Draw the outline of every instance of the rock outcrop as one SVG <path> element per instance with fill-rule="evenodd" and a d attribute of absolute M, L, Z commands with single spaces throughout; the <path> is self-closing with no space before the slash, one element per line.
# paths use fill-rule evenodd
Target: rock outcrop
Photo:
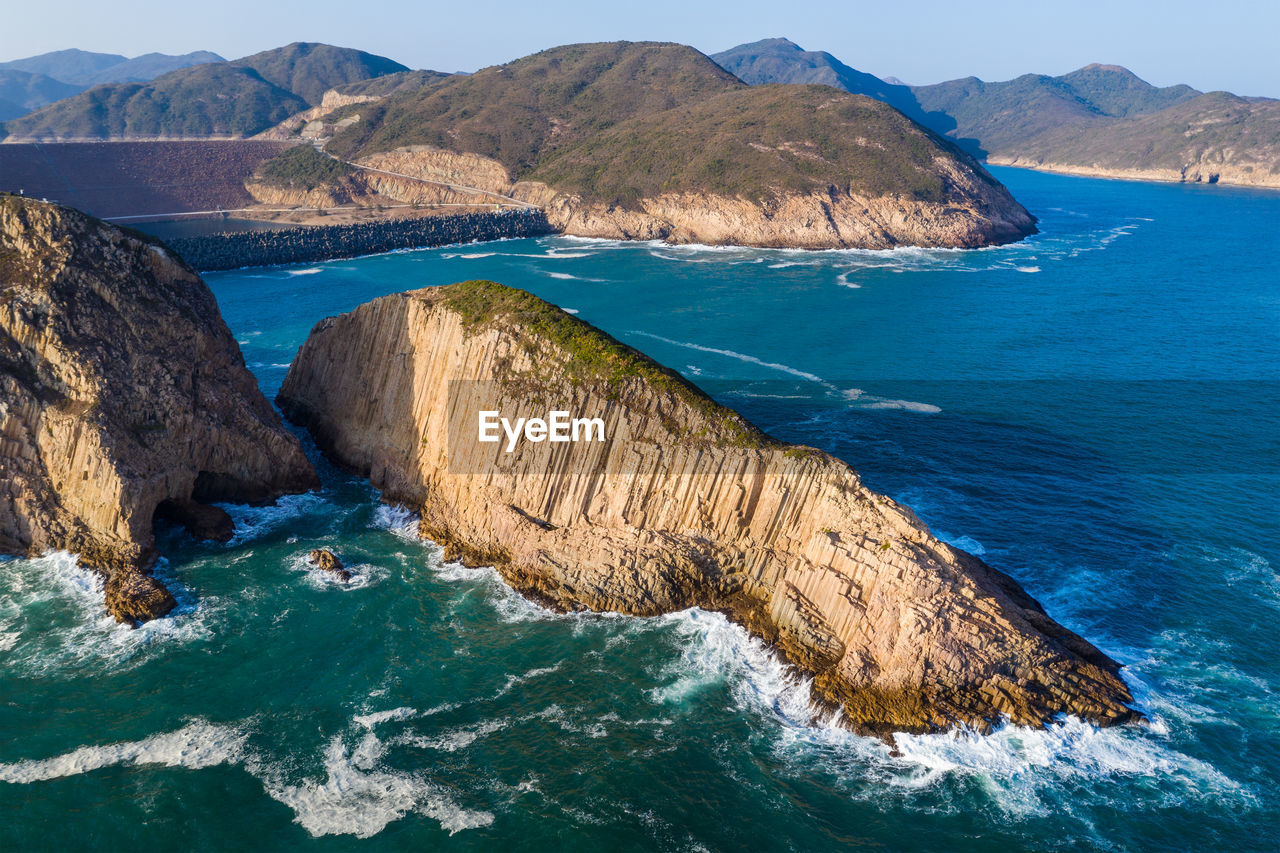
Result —
<path fill-rule="evenodd" d="M 960 724 L 986 728 L 1002 719 L 1038 725 L 1065 711 L 1106 726 L 1138 718 L 1116 662 L 1053 620 L 1013 579 L 935 538 L 909 510 L 865 488 L 853 468 L 823 452 L 776 442 L 666 369 L 536 297 L 490 282 L 471 282 L 383 297 L 316 326 L 294 362 L 277 400 L 288 417 L 308 427 L 324 451 L 341 464 L 367 475 L 386 497 L 421 511 L 421 533 L 444 545 L 447 558 L 495 566 L 515 588 L 554 607 L 652 615 L 697 606 L 725 612 L 813 677 L 814 695 L 855 730 L 872 733 L 935 731 Z M 602 421 L 604 441 L 554 442 L 480 442 L 478 413 L 491 410 L 513 420 L 560 410 Z"/>
<path fill-rule="evenodd" d="M 261 394 L 219 312 L 211 291 L 190 268 L 149 237 L 111 226 L 66 207 L 0 195 L 0 552 L 27 554 L 65 548 L 105 576 L 106 607 L 119 620 L 135 624 L 171 610 L 174 598 L 148 573 L 156 558 L 152 523 L 158 514 L 183 522 L 198 537 L 221 540 L 230 536 L 230 519 L 212 501 L 263 502 L 318 486 L 318 478 L 299 445 Z"/>
<path fill-rule="evenodd" d="M 344 566 L 340 559 L 331 551 L 327 549 L 314 549 L 309 554 L 308 558 L 309 562 L 321 570 L 330 574 L 345 583 L 351 581 L 351 574 Z"/>
<path fill-rule="evenodd" d="M 426 146 L 415 146 L 364 156 L 355 163 L 367 169 L 356 176 L 370 191 L 408 204 L 480 204 L 501 202 L 503 195 L 541 207 L 555 230 L 574 236 L 627 240 L 659 240 L 679 244 L 737 245 L 776 248 L 889 248 L 906 245 L 964 248 L 1016 241 L 1035 231 L 1035 220 L 1002 186 L 960 160 L 940 158 L 932 165 L 951 189 L 946 199 L 932 200 L 893 195 L 862 194 L 834 187 L 812 192 L 780 192 L 767 201 L 710 192 L 667 192 L 639 199 L 627 206 L 603 203 L 532 180 L 514 181 L 499 162 L 474 154 L 460 154 Z"/>

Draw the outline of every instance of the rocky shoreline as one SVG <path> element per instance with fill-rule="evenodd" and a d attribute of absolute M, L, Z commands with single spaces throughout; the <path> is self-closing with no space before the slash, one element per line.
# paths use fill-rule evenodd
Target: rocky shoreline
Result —
<path fill-rule="evenodd" d="M 301 226 L 269 230 L 224 233 L 169 239 L 166 243 L 193 268 L 204 271 L 226 270 L 246 267 L 304 263 L 382 253 L 398 250 L 503 239 L 543 236 L 555 230 L 539 209 L 509 210 L 397 219 L 336 225 Z"/>
<path fill-rule="evenodd" d="M 1219 185 L 1258 189 L 1280 189 L 1280 174 L 1249 170 L 1228 164 L 1189 164 L 1179 169 L 1158 167 L 1144 168 L 1127 168 L 1046 162 L 1030 157 L 1000 155 L 991 155 L 986 159 L 989 165 L 1010 167 L 1073 176 L 1144 182 Z"/>

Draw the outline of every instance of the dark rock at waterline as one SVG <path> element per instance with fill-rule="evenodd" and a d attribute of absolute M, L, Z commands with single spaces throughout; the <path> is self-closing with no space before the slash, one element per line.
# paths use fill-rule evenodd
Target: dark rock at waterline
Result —
<path fill-rule="evenodd" d="M 340 559 L 333 553 L 326 549 L 315 549 L 310 552 L 309 561 L 318 568 L 333 575 L 344 583 L 350 581 L 352 575 L 344 567 Z"/>
<path fill-rule="evenodd" d="M 157 509 L 157 517 L 171 521 L 184 527 L 193 538 L 202 541 L 228 542 L 234 536 L 234 523 L 231 517 L 221 508 L 189 500 L 178 499 L 162 502 Z"/>
<path fill-rule="evenodd" d="M 542 211 L 533 209 L 510 210 L 384 220 L 349 224 L 287 227 L 282 229 L 223 233 L 169 239 L 168 244 L 194 268 L 202 270 L 221 270 L 255 266 L 302 263 L 388 252 L 396 250 L 505 239 L 542 236 L 554 231 Z"/>
<path fill-rule="evenodd" d="M 141 623 L 166 615 L 176 607 L 177 602 L 165 586 L 149 574 L 139 570 L 119 569 L 109 575 L 105 584 L 105 601 L 107 610 L 120 622 L 136 627 Z"/>

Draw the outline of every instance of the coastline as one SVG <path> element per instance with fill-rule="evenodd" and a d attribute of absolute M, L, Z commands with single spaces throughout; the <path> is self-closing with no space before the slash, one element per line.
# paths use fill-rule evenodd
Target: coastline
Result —
<path fill-rule="evenodd" d="M 987 157 L 983 164 L 988 166 L 1005 167 L 1070 176 L 1134 182 L 1178 184 L 1229 187 L 1237 189 L 1280 191 L 1280 174 L 1274 175 L 1271 183 L 1243 182 L 1231 179 L 1231 174 L 1215 173 L 1204 170 L 1206 177 L 1202 177 L 1198 166 L 1188 166 L 1185 170 L 1163 169 L 1123 169 L 1053 163 L 1038 163 L 1018 157 Z"/>

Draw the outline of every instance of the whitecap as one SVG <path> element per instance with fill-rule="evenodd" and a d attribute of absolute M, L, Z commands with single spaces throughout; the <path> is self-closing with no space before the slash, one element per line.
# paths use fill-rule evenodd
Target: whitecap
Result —
<path fill-rule="evenodd" d="M 1037 273 L 1041 272 L 1041 268 L 1038 266 L 1015 266 L 1016 271 L 1024 273 Z"/>
<path fill-rule="evenodd" d="M 235 532 L 228 545 L 235 546 L 261 537 L 277 529 L 288 522 L 315 511 L 329 503 L 325 498 L 313 491 L 300 494 L 279 497 L 274 504 L 258 506 L 224 503 L 217 504 L 231 516 L 235 524 Z"/>
<path fill-rule="evenodd" d="M 311 268 L 296 270 L 285 270 L 286 274 L 292 276 L 300 276 L 317 274 L 323 272 L 323 268 L 315 267 L 316 268 Z"/>
<path fill-rule="evenodd" d="M 310 779 L 294 784 L 281 780 L 275 772 L 265 772 L 263 782 L 268 794 L 294 811 L 296 821 L 313 837 L 348 834 L 367 839 L 378 834 L 389 824 L 412 812 L 420 813 L 434 819 L 451 835 L 463 830 L 491 825 L 495 817 L 491 812 L 462 808 L 445 789 L 415 774 L 388 770 L 377 765 L 386 747 L 374 736 L 368 733 L 352 751 L 338 735 L 331 738 L 324 756 L 324 780 Z"/>
<path fill-rule="evenodd" d="M 572 315 L 576 315 L 580 313 L 580 309 L 570 308 L 561 308 L 564 312 Z"/>
<path fill-rule="evenodd" d="M 353 717 L 353 722 L 362 727 L 371 730 L 376 726 L 384 722 L 405 720 L 417 715 L 418 711 L 411 707 L 403 706 L 397 708 L 360 715 Z"/>
<path fill-rule="evenodd" d="M 194 719 L 181 728 L 171 732 L 153 735 L 140 740 L 97 746 L 85 746 L 53 758 L 21 761 L 0 765 L 0 781 L 23 784 L 73 776 L 116 765 L 159 765 L 197 769 L 240 762 L 248 734 L 234 728 L 212 724 L 202 719 Z"/>
<path fill-rule="evenodd" d="M 106 612 L 103 575 L 79 565 L 75 555 L 59 550 L 37 558 L 5 560 L 4 572 L 0 572 L 0 613 L 4 618 L 3 630 L 9 645 L 6 665 L 34 672 L 56 671 L 71 665 L 122 666 L 136 659 L 145 659 L 144 653 L 169 643 L 184 643 L 208 639 L 212 634 L 209 625 L 221 604 L 213 597 L 195 598 L 170 571 L 168 561 L 161 557 L 153 572 L 173 593 L 178 606 L 165 617 L 146 622 L 135 629 L 118 622 Z M 43 611 L 38 625 L 27 625 L 25 614 L 28 609 L 50 603 L 59 605 L 53 612 Z"/>

